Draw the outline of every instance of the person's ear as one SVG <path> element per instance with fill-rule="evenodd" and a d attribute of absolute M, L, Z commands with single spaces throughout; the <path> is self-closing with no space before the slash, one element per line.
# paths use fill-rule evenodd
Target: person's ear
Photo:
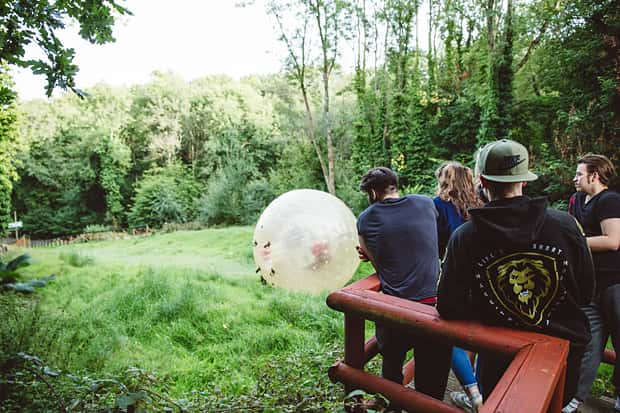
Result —
<path fill-rule="evenodd" d="M 373 189 L 371 189 L 370 196 L 371 201 L 374 202 L 377 198 L 376 191 Z"/>
<path fill-rule="evenodd" d="M 526 187 L 527 185 L 527 181 L 525 181 L 520 184 L 522 184 L 522 188 Z"/>

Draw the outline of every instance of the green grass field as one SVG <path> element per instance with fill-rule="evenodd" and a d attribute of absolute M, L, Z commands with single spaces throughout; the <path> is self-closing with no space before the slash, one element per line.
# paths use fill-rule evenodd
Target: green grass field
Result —
<path fill-rule="evenodd" d="M 318 296 L 288 292 L 261 284 L 253 261 L 251 247 L 252 227 L 234 227 L 190 232 L 186 231 L 118 241 L 107 241 L 27 250 L 36 262 L 22 270 L 25 279 L 57 274 L 57 280 L 36 292 L 37 307 L 30 306 L 31 318 L 23 314 L 14 316 L 14 349 L 36 355 L 53 368 L 74 374 L 102 377 L 119 377 L 131 366 L 156 374 L 172 399 L 186 398 L 198 392 L 224 400 L 236 400 L 240 409 L 244 403 L 257 403 L 283 411 L 293 411 L 304 404 L 331 411 L 341 405 L 342 389 L 327 380 L 327 368 L 340 356 L 343 340 L 343 317 L 325 306 L 325 294 Z M 279 401 L 257 393 L 265 391 L 265 381 L 269 381 L 268 392 L 281 394 Z M 357 277 L 370 273 L 370 267 L 364 266 Z"/>
<path fill-rule="evenodd" d="M 77 403 L 75 411 L 100 411 L 118 402 L 120 395 L 74 398 L 91 379 L 129 381 L 127 370 L 134 367 L 144 372 L 150 389 L 186 407 L 187 411 L 340 411 L 343 398 L 342 387 L 328 382 L 327 369 L 343 353 L 343 316 L 325 306 L 325 294 L 319 296 L 288 292 L 260 284 L 251 250 L 252 227 L 233 227 L 199 231 L 184 231 L 118 241 L 107 241 L 27 250 L 37 262 L 21 271 L 26 279 L 56 274 L 57 279 L 26 300 L 19 300 L 12 294 L 0 294 L 0 305 L 5 321 L 0 328 L 2 351 L 0 365 L 12 354 L 22 352 L 39 357 L 46 365 L 68 377 L 80 377 L 73 385 L 71 380 L 57 384 L 56 392 Z M 20 407 L 19 411 L 56 411 L 48 386 L 29 387 L 30 408 Z M 609 385 L 611 368 L 603 365 L 595 390 L 600 394 Z M 12 411 L 25 401 L 13 394 L 14 403 L 0 407 L 0 412 Z M 362 264 L 354 279 L 371 273 L 370 265 Z M 4 383 L 0 380 L 0 401 Z"/>

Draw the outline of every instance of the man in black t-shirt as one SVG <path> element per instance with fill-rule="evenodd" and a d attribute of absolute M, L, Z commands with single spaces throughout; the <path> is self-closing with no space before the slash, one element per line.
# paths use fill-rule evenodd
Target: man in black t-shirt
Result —
<path fill-rule="evenodd" d="M 610 181 L 615 174 L 615 169 L 609 159 L 602 155 L 588 155 L 579 159 L 574 182 L 577 191 L 569 200 L 569 212 L 580 222 L 586 235 L 588 244 L 591 249 L 595 268 L 597 287 L 595 300 L 583 309 L 590 322 L 592 338 L 587 347 L 583 357 L 580 378 L 576 396 L 562 412 L 569 413 L 576 411 L 580 403 L 587 398 L 601 361 L 608 336 L 611 335 L 613 345 L 617 353 L 620 347 L 620 194 L 608 189 Z M 612 381 L 616 391 L 615 409 L 620 412 L 620 359 L 617 358 Z"/>
<path fill-rule="evenodd" d="M 360 254 L 371 261 L 381 282 L 381 291 L 386 294 L 431 305 L 435 304 L 439 264 L 436 222 L 437 213 L 432 200 L 426 196 L 412 195 L 401 197 L 398 192 L 397 175 L 387 167 L 372 168 L 362 179 L 360 189 L 367 194 L 371 205 L 360 214 L 357 224 L 360 244 Z M 407 351 L 414 347 L 416 390 L 442 400 L 451 363 L 451 346 L 425 340 L 421 337 L 412 336 L 405 331 L 392 326 L 376 323 L 376 336 L 379 348 L 383 357 L 382 376 L 401 385 L 403 380 L 402 367 Z"/>

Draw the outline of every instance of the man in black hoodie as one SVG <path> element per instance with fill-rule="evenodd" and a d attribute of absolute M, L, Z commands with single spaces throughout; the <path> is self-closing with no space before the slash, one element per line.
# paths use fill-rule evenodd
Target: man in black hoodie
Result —
<path fill-rule="evenodd" d="M 448 319 L 476 319 L 488 324 L 525 329 L 570 340 L 564 400 L 566 404 L 575 394 L 581 356 L 590 336 L 589 322 L 580 307 L 591 300 L 594 290 L 594 274 L 592 260 L 584 235 L 575 220 L 568 214 L 547 208 L 546 198 L 532 199 L 523 195 L 522 189 L 526 182 L 536 180 L 537 176 L 528 170 L 528 154 L 525 146 L 513 141 L 504 139 L 486 146 L 479 155 L 481 173 L 480 180 L 491 201 L 483 208 L 470 209 L 471 220 L 459 227 L 450 238 L 443 264 L 438 293 L 437 309 L 441 316 Z M 493 354 L 480 354 L 477 369 L 478 382 L 485 398 L 490 394 L 510 362 L 510 358 Z"/>

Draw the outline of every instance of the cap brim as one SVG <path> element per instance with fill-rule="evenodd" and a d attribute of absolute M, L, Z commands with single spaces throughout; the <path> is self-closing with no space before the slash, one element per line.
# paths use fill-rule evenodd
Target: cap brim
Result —
<path fill-rule="evenodd" d="M 525 174 L 517 175 L 493 175 L 481 174 L 481 176 L 488 180 L 493 182 L 508 183 L 529 181 L 533 181 L 538 179 L 537 175 L 529 171 Z"/>

